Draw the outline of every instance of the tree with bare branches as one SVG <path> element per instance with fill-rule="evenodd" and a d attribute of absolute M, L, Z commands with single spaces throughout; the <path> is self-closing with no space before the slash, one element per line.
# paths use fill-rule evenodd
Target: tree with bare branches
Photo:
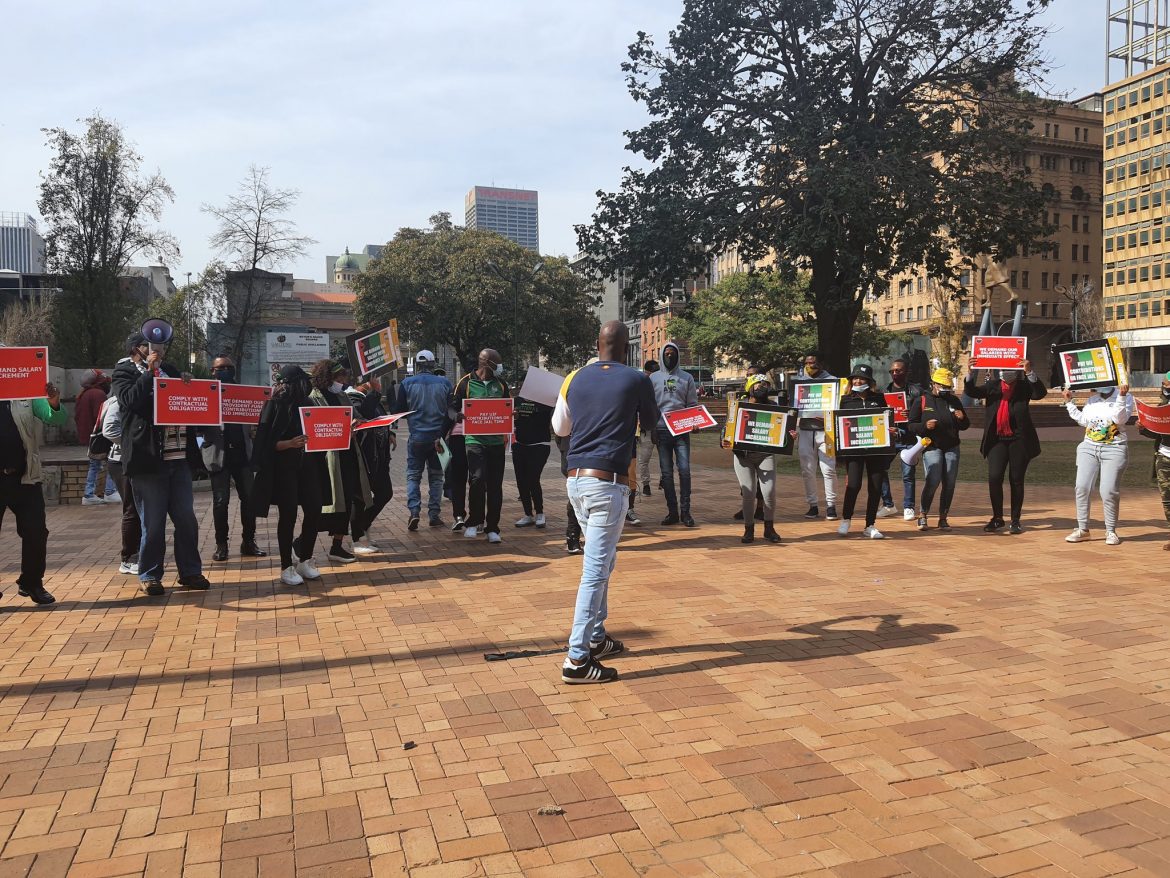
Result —
<path fill-rule="evenodd" d="M 298 234 L 296 224 L 286 216 L 293 209 L 300 194 L 298 190 L 277 188 L 269 181 L 269 168 L 252 165 L 237 191 L 222 207 L 204 204 L 202 210 L 216 219 L 217 229 L 210 239 L 211 244 L 225 261 L 227 269 L 244 273 L 245 282 L 226 290 L 226 322 L 231 342 L 231 354 L 238 367 L 243 362 L 248 337 L 257 325 L 265 319 L 274 298 L 273 286 L 264 283 L 258 272 L 274 269 L 306 254 L 308 246 L 316 242 L 311 238 Z"/>

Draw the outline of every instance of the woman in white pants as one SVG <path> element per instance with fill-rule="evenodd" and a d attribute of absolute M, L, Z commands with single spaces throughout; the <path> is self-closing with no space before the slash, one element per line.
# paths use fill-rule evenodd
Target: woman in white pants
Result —
<path fill-rule="evenodd" d="M 1073 392 L 1066 389 L 1063 394 L 1070 417 L 1085 429 L 1085 436 L 1077 449 L 1077 474 L 1075 487 L 1077 526 L 1065 540 L 1071 544 L 1089 539 L 1090 499 L 1094 481 L 1098 481 L 1104 512 L 1107 546 L 1121 543 L 1117 530 L 1121 478 L 1128 461 L 1127 439 L 1124 426 L 1132 415 L 1133 405 L 1127 384 L 1116 388 L 1105 388 L 1094 390 L 1080 410 L 1073 401 Z"/>

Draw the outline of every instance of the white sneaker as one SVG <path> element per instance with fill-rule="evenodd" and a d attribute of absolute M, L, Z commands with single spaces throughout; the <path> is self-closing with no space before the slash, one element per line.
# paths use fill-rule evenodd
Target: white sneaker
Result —
<path fill-rule="evenodd" d="M 1119 545 L 1122 542 L 1116 532 L 1111 531 L 1106 534 L 1105 544 L 1111 546 Z"/>
<path fill-rule="evenodd" d="M 502 538 L 500 534 L 496 532 L 489 532 L 487 535 L 488 542 L 491 544 L 497 544 L 502 543 Z"/>
<path fill-rule="evenodd" d="M 290 565 L 281 572 L 280 581 L 283 584 L 289 586 L 298 586 L 304 584 L 304 579 L 297 571 L 296 567 Z"/>
<path fill-rule="evenodd" d="M 904 521 L 912 521 L 916 518 L 914 509 L 903 509 L 903 517 Z"/>
<path fill-rule="evenodd" d="M 116 491 L 111 493 L 107 493 L 102 499 L 102 502 L 106 504 L 122 504 L 122 496 Z"/>
<path fill-rule="evenodd" d="M 863 531 L 863 535 L 868 538 L 876 540 L 885 538 L 884 534 L 874 526 L 869 526 Z"/>
<path fill-rule="evenodd" d="M 124 574 L 138 575 L 139 571 L 139 565 L 137 561 L 122 561 L 119 566 L 119 573 Z"/>
<path fill-rule="evenodd" d="M 838 535 L 844 536 L 849 533 L 851 525 L 851 519 L 842 519 L 837 529 Z"/>
<path fill-rule="evenodd" d="M 515 527 L 520 528 L 528 527 L 534 525 L 535 520 L 532 516 L 524 515 L 515 522 Z"/>
<path fill-rule="evenodd" d="M 892 506 L 882 506 L 877 513 L 877 518 L 884 518 L 893 515 L 895 512 L 895 508 Z"/>
<path fill-rule="evenodd" d="M 101 498 L 94 495 L 95 496 L 83 497 L 81 502 L 83 506 L 102 505 L 103 501 Z"/>
<path fill-rule="evenodd" d="M 367 537 L 363 537 L 353 543 L 353 553 L 356 555 L 361 555 L 365 556 L 374 554 L 380 551 L 379 547 L 371 543 Z"/>
<path fill-rule="evenodd" d="M 1071 543 L 1077 543 L 1088 540 L 1090 535 L 1088 530 L 1083 530 L 1078 527 L 1071 532 L 1065 539 L 1066 542 Z"/>
<path fill-rule="evenodd" d="M 535 516 L 535 527 L 542 530 L 546 525 L 546 518 L 544 514 L 540 513 Z"/>
<path fill-rule="evenodd" d="M 295 564 L 295 572 L 300 575 L 303 579 L 310 580 L 315 580 L 321 577 L 320 571 L 311 563 L 311 560 L 302 560 Z"/>
<path fill-rule="evenodd" d="M 474 526 L 469 526 L 464 529 L 463 534 L 464 538 L 474 538 L 478 536 L 478 528 Z"/>

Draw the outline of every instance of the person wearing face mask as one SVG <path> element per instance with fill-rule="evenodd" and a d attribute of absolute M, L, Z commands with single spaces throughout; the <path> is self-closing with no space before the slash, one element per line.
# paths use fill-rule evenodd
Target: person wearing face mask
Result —
<path fill-rule="evenodd" d="M 1065 388 L 1063 395 L 1069 416 L 1085 430 L 1084 438 L 1077 448 L 1077 474 L 1075 488 L 1077 526 L 1066 538 L 1066 542 L 1075 543 L 1089 539 L 1089 517 L 1092 487 L 1095 481 L 1099 481 L 1099 490 L 1103 505 L 1107 545 L 1114 546 L 1121 542 L 1117 532 L 1121 479 L 1128 462 L 1128 446 L 1125 425 L 1133 413 L 1134 407 L 1128 384 L 1119 387 L 1099 388 L 1092 392 L 1082 408 L 1078 409 L 1071 390 Z"/>
<path fill-rule="evenodd" d="M 764 525 L 763 538 L 770 542 L 779 543 L 781 539 L 774 525 L 776 455 L 771 453 L 737 448 L 733 453 L 733 469 L 740 487 L 742 506 L 741 516 L 744 523 L 744 533 L 740 541 L 746 544 L 753 543 L 755 536 L 754 514 L 758 503 L 761 507 Z M 754 374 L 747 379 L 741 400 L 759 404 L 769 404 L 772 389 L 769 378 L 762 374 Z M 726 447 L 731 443 L 728 435 L 721 442 Z"/>
<path fill-rule="evenodd" d="M 502 543 L 499 528 L 502 506 L 506 451 L 505 447 L 506 435 L 470 436 L 465 435 L 464 442 L 469 479 L 468 514 L 463 536 L 474 539 L 481 531 L 486 532 L 489 544 Z M 448 415 L 449 422 L 454 423 L 462 420 L 463 400 L 468 399 L 498 399 L 510 397 L 510 390 L 503 378 L 504 370 L 500 354 L 493 349 L 484 349 L 479 354 L 476 369 L 463 377 L 452 394 Z"/>
<path fill-rule="evenodd" d="M 824 412 L 818 417 L 803 417 L 798 419 L 798 453 L 808 506 L 805 517 L 812 519 L 819 518 L 817 479 L 818 467 L 823 483 L 827 520 L 837 519 L 836 498 L 837 479 L 835 458 L 826 444 Z M 811 352 L 802 359 L 801 373 L 797 380 L 807 382 L 833 382 L 836 378 L 821 367 L 818 352 Z"/>
<path fill-rule="evenodd" d="M 1010 485 L 1010 523 L 1006 525 L 1010 534 L 1022 534 L 1021 516 L 1024 497 L 1026 471 L 1031 460 L 1040 454 L 1040 441 L 1030 415 L 1030 402 L 1044 398 L 1048 390 L 1033 370 L 1030 360 L 1021 360 L 1021 370 L 1004 370 L 989 378 L 982 386 L 976 384 L 974 374 L 969 374 L 965 384 L 965 393 L 972 398 L 985 400 L 986 410 L 984 432 L 980 450 L 988 465 L 989 492 L 993 516 L 984 527 L 984 532 L 995 533 L 1006 527 L 1003 515 L 1003 481 L 1006 472 Z"/>
<path fill-rule="evenodd" d="M 369 532 L 373 522 L 393 497 L 393 487 L 390 473 L 391 453 L 396 448 L 397 437 L 390 427 L 375 427 L 355 434 L 357 449 L 368 475 L 372 494 L 370 506 L 354 506 L 351 527 L 355 555 L 375 554 L 380 549 L 369 540 Z M 382 400 L 381 389 L 375 381 L 365 381 L 345 391 L 354 409 L 355 415 L 365 422 L 388 414 Z"/>
<path fill-rule="evenodd" d="M 851 530 L 851 520 L 863 481 L 868 484 L 864 536 L 871 539 L 885 539 L 875 523 L 880 502 L 883 477 L 888 470 L 894 456 L 894 454 L 849 458 L 846 463 L 847 481 L 841 521 L 837 532 L 844 537 Z M 850 391 L 840 402 L 840 409 L 888 408 L 884 395 L 877 390 L 872 366 L 859 364 L 853 367 L 850 377 Z M 896 435 L 901 431 L 895 427 L 894 431 Z"/>
<path fill-rule="evenodd" d="M 224 561 L 228 558 L 229 510 L 231 488 L 233 481 L 239 502 L 242 531 L 241 556 L 264 557 L 267 553 L 256 544 L 256 520 L 251 501 L 254 477 L 250 463 L 252 440 L 250 430 L 239 424 L 226 424 L 221 427 L 204 427 L 198 429 L 202 458 L 210 478 L 212 493 L 212 505 L 216 547 L 213 561 Z M 232 358 L 221 354 L 213 361 L 211 377 L 225 384 L 236 383 L 236 371 Z"/>
<path fill-rule="evenodd" d="M 683 523 L 686 527 L 696 527 L 691 510 L 690 433 L 674 437 L 666 427 L 664 421 L 660 421 L 655 431 L 654 441 L 658 448 L 661 479 L 668 509 L 668 516 L 662 522 L 663 526 Z M 664 414 L 698 405 L 697 387 L 694 378 L 679 366 L 680 349 L 674 342 L 667 342 L 662 348 L 660 354 L 661 369 L 650 375 L 660 413 Z M 674 475 L 676 462 L 679 476 L 678 495 L 675 490 Z"/>
<path fill-rule="evenodd" d="M 971 426 L 960 398 L 954 392 L 954 375 L 949 369 L 939 368 L 932 373 L 929 391 L 920 396 L 913 406 L 908 408 L 908 422 L 905 426 L 909 434 L 930 440 L 930 444 L 923 454 L 925 477 L 917 525 L 919 530 L 927 530 L 931 506 L 940 484 L 942 488 L 937 525 L 940 530 L 950 530 L 948 518 L 956 486 L 959 463 L 960 432 Z"/>
<path fill-rule="evenodd" d="M 267 518 L 273 504 L 278 510 L 277 535 L 281 568 L 280 582 L 289 586 L 297 586 L 321 576 L 312 562 L 322 509 L 322 489 L 324 478 L 319 454 L 308 454 L 304 450 L 307 441 L 302 429 L 300 409 L 309 405 L 310 379 L 300 366 L 286 365 L 279 373 L 273 395 L 263 406 L 253 447 L 252 461 L 256 471 L 252 500 L 256 515 Z M 298 506 L 301 511 L 301 534 L 294 540 Z"/>
<path fill-rule="evenodd" d="M 906 397 L 906 412 L 910 411 L 919 404 L 924 392 L 921 386 L 910 381 L 907 361 L 901 358 L 893 360 L 890 368 L 891 381 L 886 385 L 885 393 L 904 393 Z M 910 466 L 899 460 L 901 471 L 903 492 L 902 501 L 902 511 L 904 520 L 909 521 L 914 520 L 916 487 L 916 474 L 917 466 Z M 896 510 L 892 493 L 890 480 L 888 472 L 883 481 L 882 496 L 882 506 L 879 510 L 878 518 L 893 514 Z"/>
<path fill-rule="evenodd" d="M 327 480 L 324 492 L 320 527 L 332 536 L 328 557 L 332 562 L 346 564 L 356 561 L 355 554 L 344 547 L 343 541 L 357 512 L 371 507 L 372 497 L 368 474 L 363 460 L 359 457 L 352 433 L 350 446 L 343 450 L 309 454 L 314 458 L 323 458 Z M 344 386 L 349 376 L 347 364 L 322 359 L 314 365 L 310 377 L 312 389 L 309 395 L 310 406 L 351 406 L 351 401 L 344 395 Z M 355 411 L 354 424 L 360 423 L 363 419 Z"/>

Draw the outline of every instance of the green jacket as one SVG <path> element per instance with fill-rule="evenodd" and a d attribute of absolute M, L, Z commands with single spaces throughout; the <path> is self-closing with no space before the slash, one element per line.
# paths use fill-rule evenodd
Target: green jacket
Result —
<path fill-rule="evenodd" d="M 502 379 L 492 378 L 484 382 L 473 372 L 468 372 L 459 382 L 452 395 L 452 410 L 461 414 L 463 399 L 495 399 L 506 398 L 511 395 L 508 386 Z M 504 445 L 508 437 L 504 435 L 470 436 L 465 436 L 465 444 L 487 446 Z"/>
<path fill-rule="evenodd" d="M 64 407 L 52 408 L 46 399 L 38 398 L 29 400 L 14 400 L 10 402 L 10 411 L 26 452 L 26 467 L 22 480 L 22 484 L 38 484 L 41 480 L 41 469 L 40 450 L 43 440 L 44 425 L 61 426 L 69 419 Z"/>
<path fill-rule="evenodd" d="M 360 485 L 358 496 L 352 499 L 368 507 L 372 504 L 372 493 L 367 472 L 362 455 L 357 451 L 352 438 L 350 448 L 343 451 L 324 451 L 329 479 L 330 493 L 323 498 L 322 513 L 327 514 L 347 511 L 347 506 L 341 464 L 341 454 L 355 454 Z M 328 406 L 332 404 L 321 391 L 314 389 L 308 397 L 313 406 Z"/>

